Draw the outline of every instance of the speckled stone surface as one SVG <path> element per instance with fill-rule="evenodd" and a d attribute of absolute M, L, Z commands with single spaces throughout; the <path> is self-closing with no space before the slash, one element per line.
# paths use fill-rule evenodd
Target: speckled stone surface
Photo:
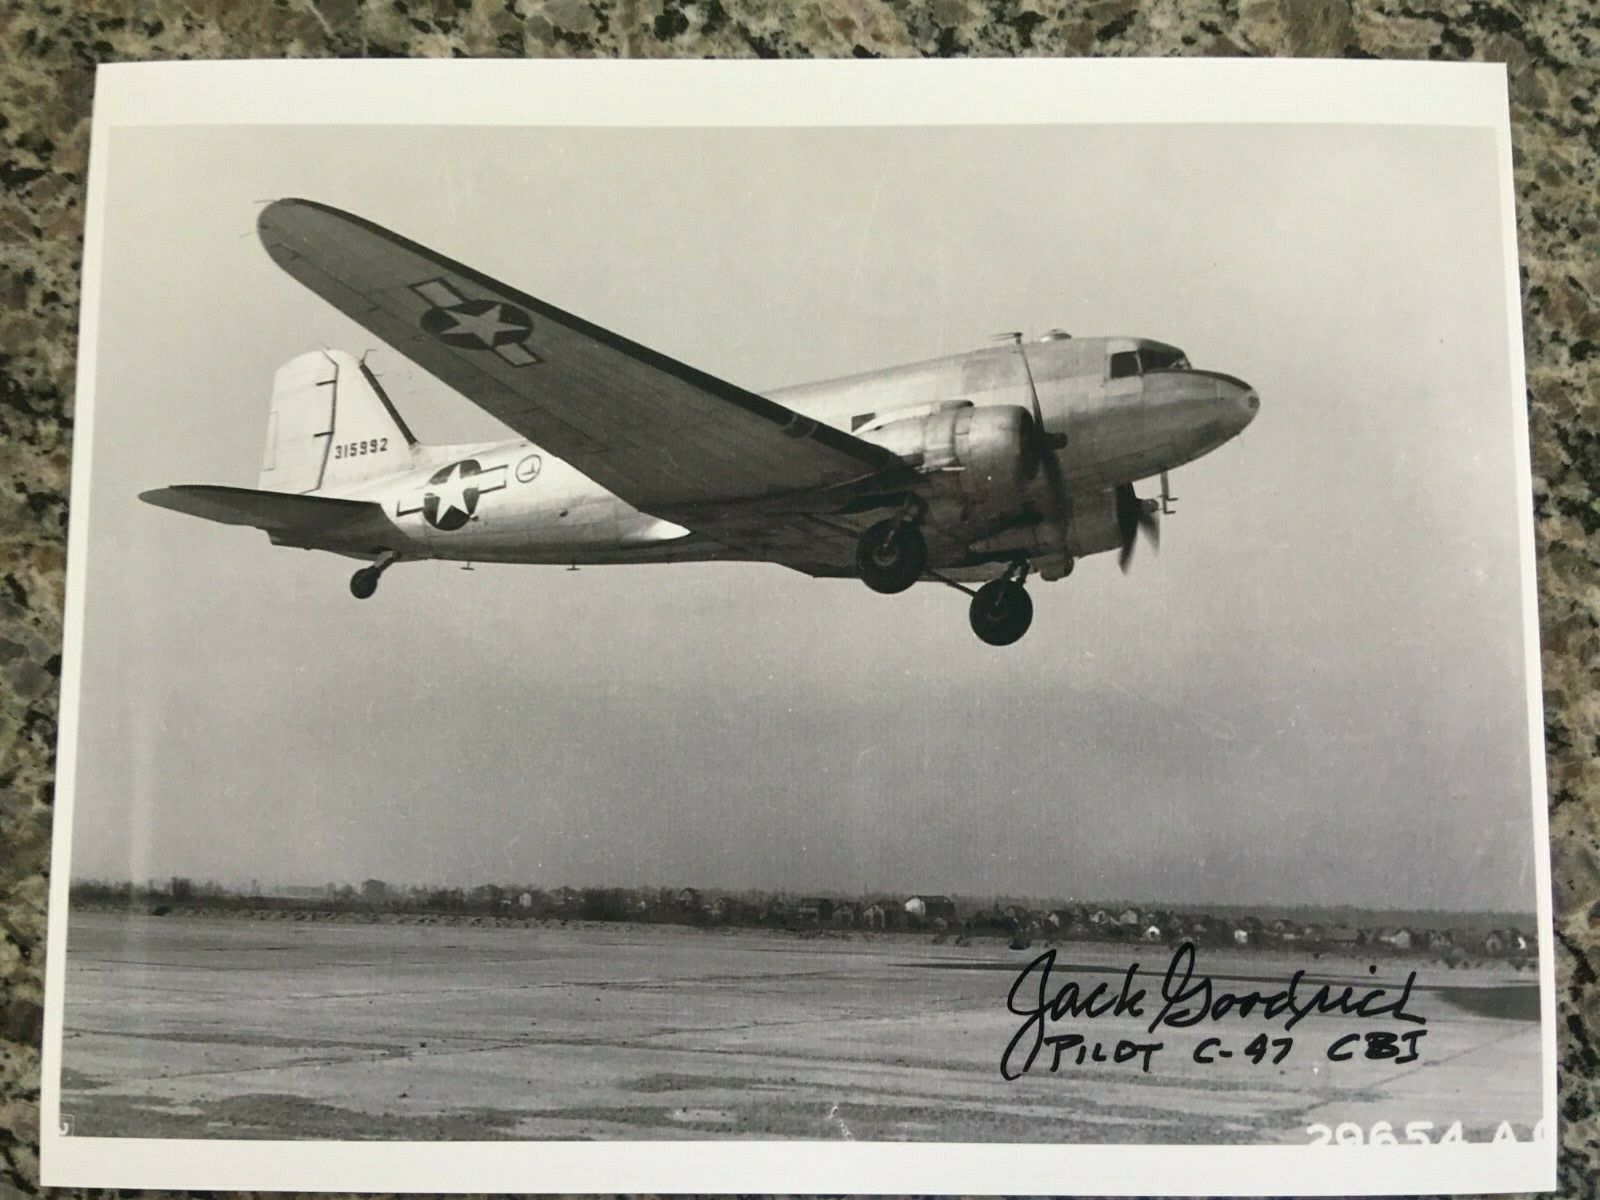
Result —
<path fill-rule="evenodd" d="M 1350 3 L 1345 0 L 1210 0 L 1206 2 L 1095 0 L 1057 6 L 1037 0 L 809 0 L 794 4 L 747 0 L 499 0 L 288 0 L 233 4 L 225 0 L 0 1 L 0 543 L 0 1104 L 0 1200 L 38 1191 L 39 1044 L 77 310 L 90 101 L 95 63 L 142 59 L 307 56 L 551 56 L 1280 55 L 1470 59 L 1507 62 L 1511 80 L 1532 435 L 1556 908 L 1563 1194 L 1593 1196 L 1600 1173 L 1600 918 L 1600 512 L 1595 503 L 1600 470 L 1600 118 L 1600 21 L 1588 0 L 1471 0 L 1454 3 Z"/>

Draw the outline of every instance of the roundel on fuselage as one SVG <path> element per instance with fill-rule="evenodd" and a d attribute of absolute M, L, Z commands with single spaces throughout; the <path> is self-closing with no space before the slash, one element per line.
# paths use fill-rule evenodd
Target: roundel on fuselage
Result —
<path fill-rule="evenodd" d="M 454 463 L 436 472 L 429 480 L 429 486 L 424 498 L 423 515 L 430 524 L 443 531 L 457 530 L 469 522 L 476 510 L 481 491 L 478 481 L 481 474 L 480 463 L 470 459 Z"/>

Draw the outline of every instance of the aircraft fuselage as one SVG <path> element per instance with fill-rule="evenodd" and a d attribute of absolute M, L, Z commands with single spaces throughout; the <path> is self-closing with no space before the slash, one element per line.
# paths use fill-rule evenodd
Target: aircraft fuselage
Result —
<path fill-rule="evenodd" d="M 818 422 L 898 450 L 894 435 L 920 418 L 959 407 L 1029 410 L 1035 388 L 1045 428 L 1065 442 L 1052 452 L 1063 487 L 1075 499 L 1072 512 L 1052 512 L 1055 503 L 1042 475 L 977 504 L 960 472 L 925 462 L 916 490 L 927 506 L 930 535 L 939 552 L 932 563 L 957 573 L 974 560 L 1002 560 L 1011 545 L 1036 557 L 1049 552 L 1072 557 L 1113 549 L 1121 542 L 1108 502 L 1109 490 L 1189 463 L 1235 437 L 1255 415 L 1258 402 L 1250 386 L 1228 375 L 1190 368 L 1176 349 L 1147 339 L 1054 337 L 1020 347 L 1009 344 L 878 371 L 774 390 L 768 397 Z M 419 448 L 411 469 L 328 494 L 379 502 L 394 524 L 394 556 L 468 561 L 577 564 L 749 559 L 757 556 L 727 547 L 629 504 L 526 439 L 492 443 Z M 840 521 L 863 529 L 873 518 L 845 516 Z M 348 547 L 354 556 L 371 557 L 372 546 Z"/>

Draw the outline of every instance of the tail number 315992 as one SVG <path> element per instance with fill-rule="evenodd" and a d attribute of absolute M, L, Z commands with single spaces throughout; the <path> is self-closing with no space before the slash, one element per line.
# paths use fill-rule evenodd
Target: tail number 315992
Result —
<path fill-rule="evenodd" d="M 389 439 L 386 435 L 357 441 L 334 444 L 334 459 L 344 459 L 358 456 L 386 452 Z"/>

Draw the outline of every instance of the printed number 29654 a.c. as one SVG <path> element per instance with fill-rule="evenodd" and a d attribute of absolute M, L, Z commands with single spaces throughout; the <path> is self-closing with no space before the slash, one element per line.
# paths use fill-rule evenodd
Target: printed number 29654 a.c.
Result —
<path fill-rule="evenodd" d="M 1461 1144 L 1467 1140 L 1464 1136 L 1462 1122 L 1458 1120 L 1443 1128 L 1430 1121 L 1409 1121 L 1400 1129 L 1389 1122 L 1381 1120 L 1366 1128 L 1355 1122 L 1344 1122 L 1334 1125 L 1315 1123 L 1306 1126 L 1311 1145 L 1378 1146 L 1402 1144 L 1437 1145 Z M 1520 1140 L 1511 1121 L 1501 1121 L 1491 1140 L 1495 1142 L 1515 1142 Z M 1531 1128 L 1530 1141 L 1543 1141 L 1547 1134 L 1546 1123 L 1541 1119 Z"/>

